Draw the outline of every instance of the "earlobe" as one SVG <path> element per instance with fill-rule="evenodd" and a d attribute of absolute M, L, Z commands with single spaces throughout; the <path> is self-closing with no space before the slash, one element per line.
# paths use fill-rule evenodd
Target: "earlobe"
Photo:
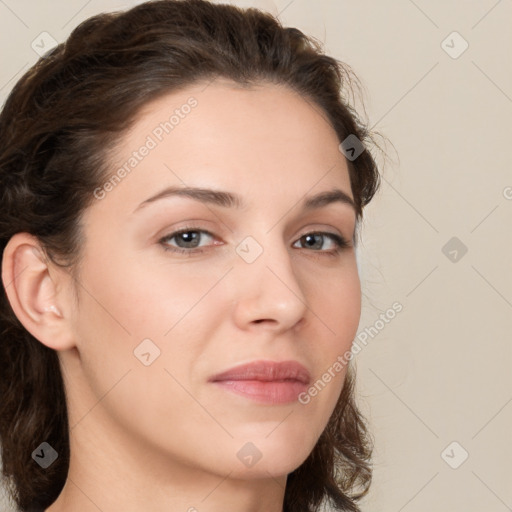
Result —
<path fill-rule="evenodd" d="M 68 320 L 59 301 L 64 299 L 58 295 L 57 283 L 52 278 L 48 261 L 37 238 L 27 233 L 17 233 L 9 241 L 4 251 L 2 261 L 2 281 L 10 304 L 16 316 L 30 334 L 50 348 L 57 350 L 65 350 L 74 346 Z"/>

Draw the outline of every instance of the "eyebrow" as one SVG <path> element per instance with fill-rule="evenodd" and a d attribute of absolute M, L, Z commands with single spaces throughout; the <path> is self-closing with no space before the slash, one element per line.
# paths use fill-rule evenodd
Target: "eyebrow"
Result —
<path fill-rule="evenodd" d="M 204 188 L 188 187 L 178 187 L 172 186 L 166 188 L 142 202 L 134 211 L 134 213 L 149 204 L 162 199 L 176 196 L 187 197 L 205 203 L 227 208 L 235 208 L 240 209 L 245 207 L 245 203 L 239 195 L 229 192 Z M 333 203 L 340 203 L 348 205 L 355 211 L 357 211 L 354 201 L 347 193 L 339 189 L 328 190 L 306 198 L 302 201 L 302 209 L 307 211 L 320 208 Z"/>

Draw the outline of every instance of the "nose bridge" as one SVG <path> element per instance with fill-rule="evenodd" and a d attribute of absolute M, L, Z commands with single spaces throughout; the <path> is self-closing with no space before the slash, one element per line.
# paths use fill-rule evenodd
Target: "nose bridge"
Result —
<path fill-rule="evenodd" d="M 307 308 L 307 303 L 302 284 L 294 269 L 290 249 L 284 241 L 277 226 L 269 231 L 263 228 L 244 238 L 238 245 L 236 250 L 240 259 L 237 264 L 236 278 L 239 284 L 239 289 L 237 309 L 240 318 L 243 322 L 261 320 L 273 320 L 284 326 L 290 327 L 300 320 L 304 315 Z"/>

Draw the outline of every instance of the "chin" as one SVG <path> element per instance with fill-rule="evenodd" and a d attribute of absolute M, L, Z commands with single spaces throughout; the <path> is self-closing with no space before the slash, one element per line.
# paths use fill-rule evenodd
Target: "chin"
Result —
<path fill-rule="evenodd" d="M 244 443 L 237 451 L 237 456 L 241 463 L 237 465 L 236 474 L 241 478 L 267 478 L 271 475 L 275 477 L 285 476 L 297 469 L 307 458 L 313 449 L 312 445 L 310 450 L 307 442 L 306 444 L 303 435 L 302 439 L 296 439 L 292 437 L 285 438 L 281 436 L 277 436 L 272 440 L 273 434 L 268 438 L 255 439 L 253 442 Z M 247 462 L 245 465 L 244 460 L 247 453 Z M 251 455 L 254 457 L 251 462 Z"/>
<path fill-rule="evenodd" d="M 245 480 L 267 479 L 271 477 L 275 478 L 286 477 L 287 475 L 295 470 L 302 464 L 309 454 L 304 454 L 304 457 L 300 458 L 295 457 L 281 460 L 279 458 L 272 460 L 269 459 L 265 461 L 262 459 L 252 467 L 245 468 L 241 465 L 231 472 L 230 478 Z"/>

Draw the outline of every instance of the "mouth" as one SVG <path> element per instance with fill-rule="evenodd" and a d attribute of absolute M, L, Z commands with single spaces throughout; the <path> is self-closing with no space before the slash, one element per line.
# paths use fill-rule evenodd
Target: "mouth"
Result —
<path fill-rule="evenodd" d="M 248 364 L 235 367 L 212 377 L 208 381 L 234 394 L 240 395 L 257 402 L 267 404 L 284 404 L 296 401 L 301 393 L 306 391 L 311 380 L 310 372 L 302 365 L 295 361 L 274 362 L 270 361 L 255 361 Z"/>

